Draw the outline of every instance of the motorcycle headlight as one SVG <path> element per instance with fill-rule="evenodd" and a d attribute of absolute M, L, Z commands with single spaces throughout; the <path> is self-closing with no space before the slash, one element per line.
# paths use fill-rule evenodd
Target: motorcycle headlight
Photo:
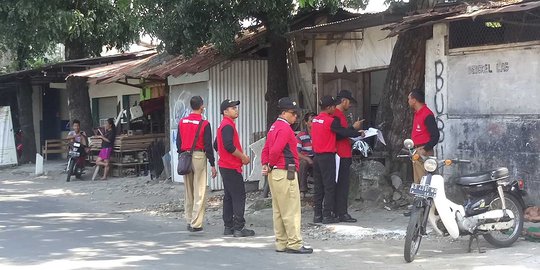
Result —
<path fill-rule="evenodd" d="M 437 161 L 433 159 L 429 159 L 424 162 L 424 169 L 428 172 L 434 172 L 437 168 Z"/>

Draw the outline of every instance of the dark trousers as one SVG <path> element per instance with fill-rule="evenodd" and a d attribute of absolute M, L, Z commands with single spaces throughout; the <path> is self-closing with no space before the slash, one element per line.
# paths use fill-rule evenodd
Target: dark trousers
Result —
<path fill-rule="evenodd" d="M 336 190 L 335 194 L 336 198 L 335 205 L 335 212 L 338 216 L 343 215 L 348 213 L 348 200 L 350 185 L 350 167 L 352 163 L 352 158 L 341 158 L 337 184 L 336 185 Z"/>
<path fill-rule="evenodd" d="M 331 153 L 326 153 L 324 154 L 316 154 L 314 158 L 314 165 L 313 169 L 315 189 L 314 200 L 314 206 L 315 216 L 319 216 L 330 217 L 334 211 L 335 201 L 335 188 L 336 184 L 335 179 L 336 173 L 335 154 Z"/>
<path fill-rule="evenodd" d="M 298 176 L 300 192 L 307 192 L 308 190 L 308 177 L 309 173 L 313 171 L 313 165 L 309 164 L 306 160 L 302 159 L 300 159 L 299 169 Z"/>
<path fill-rule="evenodd" d="M 245 221 L 244 216 L 246 195 L 244 183 L 242 174 L 233 169 L 223 168 L 219 167 L 220 173 L 223 179 L 224 188 L 223 211 L 224 226 L 238 230 L 244 229 Z"/>

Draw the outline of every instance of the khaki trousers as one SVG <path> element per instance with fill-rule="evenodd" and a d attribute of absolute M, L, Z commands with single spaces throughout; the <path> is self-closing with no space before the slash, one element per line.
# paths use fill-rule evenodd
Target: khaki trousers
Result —
<path fill-rule="evenodd" d="M 423 176 L 427 175 L 426 174 L 424 167 L 424 162 L 420 160 L 416 161 L 412 161 L 413 169 L 413 177 L 414 183 L 419 184 Z M 427 155 L 429 156 L 433 156 L 434 155 L 434 151 L 432 149 L 431 151 L 427 151 Z"/>
<path fill-rule="evenodd" d="M 204 152 L 196 151 L 198 152 L 193 152 L 192 160 L 193 164 L 193 172 L 184 176 L 185 195 L 184 202 L 185 216 L 187 223 L 191 225 L 192 228 L 201 228 L 203 224 L 206 204 L 207 173 L 207 160 Z"/>
<path fill-rule="evenodd" d="M 301 235 L 301 210 L 300 195 L 298 181 L 298 174 L 296 174 L 294 180 L 287 180 L 287 170 L 275 169 L 269 173 L 268 178 L 269 185 L 272 196 L 273 220 L 274 230 L 276 238 L 276 249 L 281 251 L 287 248 L 297 250 L 301 248 L 303 244 L 303 241 Z"/>

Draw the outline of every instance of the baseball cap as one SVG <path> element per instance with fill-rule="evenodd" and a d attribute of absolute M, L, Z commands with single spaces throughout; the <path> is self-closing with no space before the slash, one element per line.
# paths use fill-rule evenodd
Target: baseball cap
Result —
<path fill-rule="evenodd" d="M 322 109 L 326 108 L 330 106 L 334 106 L 340 103 L 339 101 L 332 96 L 328 95 L 324 95 L 319 101 L 319 105 Z"/>
<path fill-rule="evenodd" d="M 353 98 L 352 93 L 348 90 L 341 90 L 338 94 L 337 96 L 337 100 L 341 100 L 341 98 L 345 98 L 351 101 L 351 102 L 356 104 L 357 102 L 357 100 Z"/>
<path fill-rule="evenodd" d="M 288 97 L 285 97 L 278 100 L 278 108 L 282 110 L 291 110 L 298 111 L 299 109 L 299 108 L 296 102 L 292 100 Z"/>
<path fill-rule="evenodd" d="M 230 107 L 238 106 L 240 103 L 240 101 L 236 100 L 224 99 L 226 100 L 223 100 L 220 106 L 220 111 L 222 115 L 224 113 L 222 112 L 226 110 Z"/>

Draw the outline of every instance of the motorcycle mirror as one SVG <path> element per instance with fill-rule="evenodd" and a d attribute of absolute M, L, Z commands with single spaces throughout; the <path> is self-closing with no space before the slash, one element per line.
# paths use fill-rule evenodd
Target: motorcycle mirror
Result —
<path fill-rule="evenodd" d="M 414 143 L 411 139 L 407 139 L 403 141 L 405 142 L 403 143 L 405 148 L 408 149 L 412 149 L 414 147 Z"/>

